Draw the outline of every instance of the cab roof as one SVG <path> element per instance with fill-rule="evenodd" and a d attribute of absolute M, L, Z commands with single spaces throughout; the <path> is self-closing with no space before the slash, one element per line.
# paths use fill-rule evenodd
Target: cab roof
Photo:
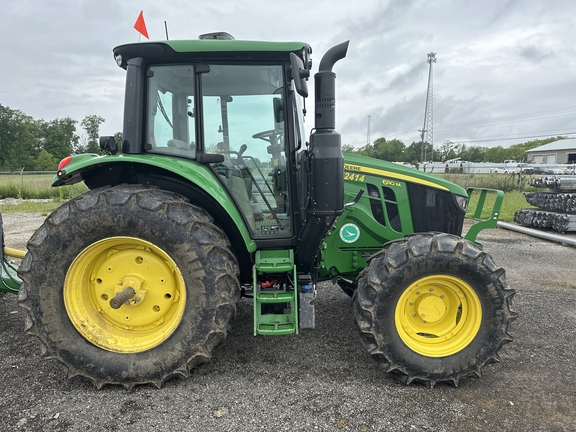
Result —
<path fill-rule="evenodd" d="M 308 44 L 301 42 L 280 42 L 212 39 L 200 39 L 196 40 L 179 40 L 155 41 L 118 45 L 113 51 L 119 65 L 125 68 L 128 60 L 138 57 L 142 57 L 152 62 L 175 61 L 186 59 L 211 58 L 221 57 L 246 58 L 289 58 L 289 52 L 299 53 L 304 48 L 311 49 Z"/>

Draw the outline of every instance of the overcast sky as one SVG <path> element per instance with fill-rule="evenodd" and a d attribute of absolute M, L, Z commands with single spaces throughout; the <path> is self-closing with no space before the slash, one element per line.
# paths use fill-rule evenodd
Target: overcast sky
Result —
<path fill-rule="evenodd" d="M 576 137 L 576 1 L 572 0 L 379 0 L 344 1 L 312 0 L 273 1 L 269 0 L 222 0 L 209 2 L 165 0 L 96 0 L 5 0 L 0 6 L 0 104 L 20 110 L 36 119 L 74 118 L 80 122 L 86 115 L 99 115 L 106 120 L 100 131 L 105 136 L 122 130 L 124 71 L 116 66 L 112 53 L 113 46 L 139 41 L 139 33 L 132 27 L 142 9 L 151 41 L 165 39 L 165 20 L 170 39 L 195 39 L 199 34 L 215 31 L 229 31 L 236 39 L 308 42 L 312 46 L 315 69 L 326 49 L 349 38 L 350 45 L 347 57 L 336 64 L 337 84 L 337 129 L 343 137 L 343 143 L 361 147 L 367 143 L 369 122 L 371 142 L 380 137 L 401 139 L 406 145 L 420 140 L 418 130 L 423 128 L 428 74 L 427 52 L 435 52 L 437 61 L 433 66 L 434 100 L 433 139 L 437 147 L 447 140 L 471 145 L 502 146 L 560 134 Z M 307 126 L 312 127 L 313 115 L 308 115 Z M 309 113 L 313 111 L 312 98 L 308 103 Z"/>

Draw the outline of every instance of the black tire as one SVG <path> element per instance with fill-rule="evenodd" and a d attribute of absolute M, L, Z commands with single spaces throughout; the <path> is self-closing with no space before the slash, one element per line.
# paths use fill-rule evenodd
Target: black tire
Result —
<path fill-rule="evenodd" d="M 239 290 L 237 262 L 224 233 L 212 223 L 212 219 L 205 211 L 188 203 L 186 199 L 174 193 L 138 185 L 121 185 L 116 187 L 92 190 L 64 204 L 50 215 L 28 242 L 28 252 L 19 270 L 19 275 L 23 281 L 19 297 L 20 305 L 27 311 L 26 332 L 39 338 L 46 357 L 57 359 L 67 367 L 69 378 L 80 376 L 90 379 L 97 388 L 110 384 L 118 384 L 130 389 L 139 384 L 152 384 L 159 388 L 171 377 L 188 377 L 192 368 L 209 360 L 213 348 L 225 339 L 228 323 L 235 314 Z M 142 311 L 127 303 L 117 309 L 133 321 L 160 311 L 162 318 L 152 323 L 146 320 L 140 327 L 121 327 L 105 322 L 111 336 L 130 339 L 133 330 L 143 345 L 132 347 L 125 343 L 101 347 L 96 345 L 109 343 L 94 332 L 84 335 L 84 309 L 88 318 L 103 316 L 107 319 L 117 312 L 108 309 L 108 297 L 87 294 L 83 291 L 95 290 L 87 273 L 92 272 L 97 276 L 102 266 L 97 260 L 112 256 L 118 272 L 136 267 L 132 261 L 141 264 L 140 251 L 151 255 L 142 273 L 149 279 L 143 279 L 141 286 L 147 290 L 147 297 L 133 299 L 134 304 L 141 300 Z M 169 286 L 175 288 L 175 295 L 164 294 L 166 278 L 155 279 L 157 267 L 166 272 Z M 162 295 L 167 303 L 161 307 L 150 302 L 154 295 Z M 118 250 L 137 259 L 131 261 L 113 256 Z M 146 331 L 150 328 L 159 342 L 149 342 Z M 108 243 L 113 245 L 106 254 L 97 248 Z M 85 283 L 84 290 L 77 290 L 75 280 Z M 103 312 L 90 307 L 102 301 Z M 86 309 L 71 307 L 71 314 L 67 313 L 67 305 L 80 305 Z M 98 277 L 97 283 L 105 285 L 107 281 Z M 101 255 L 83 255 L 87 250 Z M 94 329 L 100 324 L 94 318 Z"/>
<path fill-rule="evenodd" d="M 473 376 L 480 377 L 483 367 L 499 360 L 498 352 L 504 344 L 513 341 L 508 329 L 518 314 L 511 311 L 511 302 L 515 291 L 506 287 L 505 270 L 495 265 L 491 257 L 469 241 L 453 235 L 441 233 L 415 234 L 386 244 L 384 249 L 370 259 L 369 266 L 358 276 L 358 288 L 353 300 L 355 317 L 364 346 L 381 367 L 404 383 L 420 382 L 430 387 L 441 381 L 457 386 L 461 379 Z"/>

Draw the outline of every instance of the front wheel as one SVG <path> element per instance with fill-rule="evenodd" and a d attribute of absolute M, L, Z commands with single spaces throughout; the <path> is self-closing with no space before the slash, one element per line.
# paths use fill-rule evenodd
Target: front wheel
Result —
<path fill-rule="evenodd" d="M 68 368 L 70 377 L 78 375 L 88 378 L 99 388 L 107 384 L 120 384 L 127 388 L 148 383 L 159 387 L 168 379 L 175 376 L 187 377 L 193 367 L 208 360 L 214 347 L 225 338 L 229 321 L 234 314 L 239 287 L 237 263 L 224 233 L 213 224 L 211 218 L 201 209 L 191 205 L 181 196 L 167 191 L 136 185 L 123 185 L 106 189 L 92 190 L 63 205 L 50 215 L 29 241 L 27 254 L 18 272 L 23 281 L 19 302 L 27 311 L 27 332 L 38 337 L 48 357 L 56 358 Z"/>
<path fill-rule="evenodd" d="M 354 312 L 364 345 L 379 365 L 405 383 L 418 382 L 433 386 L 438 382 L 447 382 L 457 386 L 461 379 L 471 376 L 480 376 L 485 365 L 499 361 L 498 352 L 503 345 L 513 339 L 508 331 L 512 320 L 517 316 L 511 309 L 511 300 L 515 291 L 507 288 L 504 269 L 496 266 L 489 255 L 470 242 L 457 236 L 441 233 L 425 233 L 412 235 L 390 243 L 371 258 L 369 266 L 358 276 L 358 288 L 354 297 Z"/>

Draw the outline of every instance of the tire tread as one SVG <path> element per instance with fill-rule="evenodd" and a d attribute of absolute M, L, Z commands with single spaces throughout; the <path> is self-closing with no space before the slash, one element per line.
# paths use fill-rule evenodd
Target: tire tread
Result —
<path fill-rule="evenodd" d="M 121 185 L 110 188 L 94 189 L 64 204 L 50 215 L 28 242 L 28 253 L 20 266 L 19 275 L 23 282 L 19 295 L 19 303 L 25 312 L 25 332 L 38 338 L 43 356 L 47 358 L 54 358 L 67 367 L 69 378 L 80 376 L 90 380 L 98 390 L 109 384 L 120 384 L 130 391 L 137 385 L 150 384 L 159 388 L 168 380 L 174 377 L 188 378 L 192 369 L 210 360 L 212 350 L 226 338 L 229 320 L 235 315 L 239 287 L 238 278 L 238 263 L 230 248 L 230 244 L 224 232 L 213 224 L 213 220 L 203 209 L 189 204 L 187 199 L 175 193 L 140 185 Z M 44 324 L 38 281 L 41 276 L 36 268 L 46 254 L 58 254 L 63 245 L 56 244 L 63 228 L 82 230 L 83 215 L 103 206 L 120 207 L 128 205 L 137 207 L 140 211 L 166 215 L 170 224 L 189 234 L 191 239 L 205 249 L 209 264 L 218 275 L 213 280 L 226 283 L 211 283 L 216 301 L 214 314 L 204 338 L 184 361 L 171 367 L 160 367 L 148 376 L 134 376 L 127 372 L 125 377 L 120 379 L 116 375 L 103 376 L 91 372 L 81 364 L 77 364 L 59 349 L 58 344 L 51 340 Z M 106 224 L 113 224 L 113 220 L 102 220 Z M 65 269 L 53 269 L 64 274 Z M 73 225 L 80 220 L 79 226 Z"/>
<path fill-rule="evenodd" d="M 419 382 L 429 387 L 434 387 L 437 383 L 442 382 L 457 386 L 462 379 L 474 376 L 481 376 L 483 368 L 488 364 L 501 361 L 498 353 L 504 345 L 512 341 L 513 337 L 509 332 L 512 321 L 519 315 L 512 310 L 512 299 L 516 291 L 507 287 L 504 269 L 497 266 L 489 255 L 470 242 L 460 237 L 444 233 L 418 233 L 388 243 L 384 249 L 372 256 L 368 268 L 364 269 L 357 279 L 358 287 L 353 298 L 354 314 L 363 344 L 377 364 L 404 384 Z M 499 332 L 502 336 L 493 349 L 478 365 L 473 358 L 470 366 L 461 370 L 449 370 L 439 376 L 438 371 L 431 373 L 413 371 L 404 365 L 404 359 L 396 358 L 383 341 L 382 333 L 396 330 L 381 328 L 377 311 L 383 290 L 388 278 L 395 273 L 403 270 L 403 266 L 411 260 L 433 253 L 445 254 L 448 258 L 455 255 L 462 257 L 490 274 L 493 279 L 498 281 L 498 287 L 487 287 L 488 290 L 495 290 L 495 295 L 502 299 L 502 315 Z"/>

